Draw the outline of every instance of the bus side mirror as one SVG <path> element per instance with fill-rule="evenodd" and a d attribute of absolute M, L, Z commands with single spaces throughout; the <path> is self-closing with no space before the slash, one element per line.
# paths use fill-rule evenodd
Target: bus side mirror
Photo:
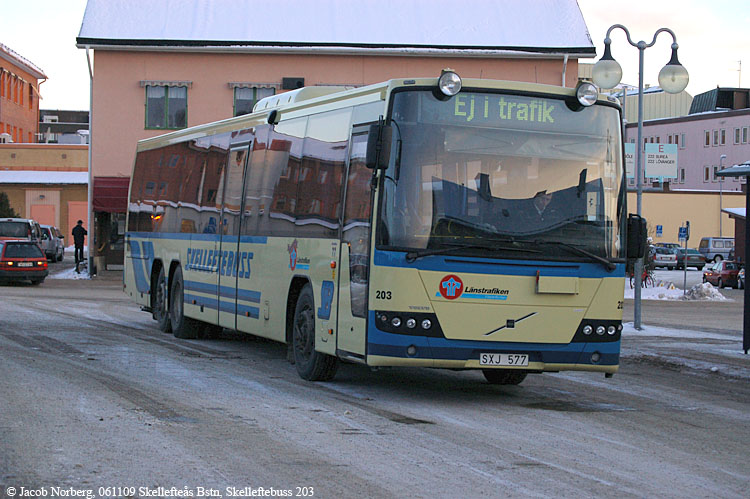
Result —
<path fill-rule="evenodd" d="M 370 169 L 387 169 L 390 157 L 390 151 L 392 135 L 392 127 L 383 123 L 381 118 L 381 123 L 370 125 L 368 133 L 368 138 L 366 154 L 366 166 Z"/>
<path fill-rule="evenodd" d="M 647 224 L 644 218 L 635 214 L 629 214 L 627 221 L 627 232 L 626 236 L 627 240 L 627 259 L 638 259 L 643 258 L 646 252 L 647 244 Z"/>

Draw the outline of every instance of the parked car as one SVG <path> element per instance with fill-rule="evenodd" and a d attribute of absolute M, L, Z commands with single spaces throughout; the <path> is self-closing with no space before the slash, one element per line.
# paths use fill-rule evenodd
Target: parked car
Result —
<path fill-rule="evenodd" d="M 741 268 L 738 274 L 739 289 L 744 289 L 745 287 L 745 267 Z"/>
<path fill-rule="evenodd" d="M 0 281 L 31 281 L 32 284 L 37 285 L 43 282 L 48 273 L 48 265 L 44 253 L 38 244 L 32 241 L 24 240 L 0 240 Z"/>
<path fill-rule="evenodd" d="M 64 245 L 60 232 L 56 227 L 48 225 L 41 225 L 42 235 L 42 249 L 44 250 L 46 257 L 54 262 L 62 261 L 64 252 Z"/>
<path fill-rule="evenodd" d="M 681 247 L 681 245 L 677 243 L 658 242 L 654 244 L 657 247 L 667 248 L 676 249 Z"/>
<path fill-rule="evenodd" d="M 42 241 L 42 233 L 40 225 L 35 221 L 31 219 L 17 218 L 4 218 L 0 220 L 0 240 L 16 239 L 27 239 L 41 245 Z"/>
<path fill-rule="evenodd" d="M 665 247 L 657 246 L 653 249 L 654 253 L 654 258 L 653 263 L 654 267 L 663 267 L 669 269 L 673 269 L 677 267 L 677 258 L 676 254 L 673 249 Z"/>
<path fill-rule="evenodd" d="M 738 276 L 740 269 L 737 262 L 722 260 L 711 265 L 703 272 L 703 283 L 708 282 L 721 288 L 726 286 L 739 287 L 739 281 Z"/>
<path fill-rule="evenodd" d="M 729 259 L 729 254 L 734 248 L 734 239 L 725 237 L 703 237 L 699 244 L 698 251 L 705 256 L 706 261 L 712 261 L 716 262 Z"/>
<path fill-rule="evenodd" d="M 64 257 L 65 247 L 65 241 L 64 234 L 57 227 L 53 227 L 54 230 L 57 236 L 56 240 L 58 259 L 58 261 L 62 261 Z"/>
<path fill-rule="evenodd" d="M 694 249 L 687 249 L 687 267 L 694 267 L 701 271 L 706 264 L 706 262 L 702 254 Z M 684 269 L 685 253 L 685 248 L 673 249 L 677 258 L 677 269 Z"/>

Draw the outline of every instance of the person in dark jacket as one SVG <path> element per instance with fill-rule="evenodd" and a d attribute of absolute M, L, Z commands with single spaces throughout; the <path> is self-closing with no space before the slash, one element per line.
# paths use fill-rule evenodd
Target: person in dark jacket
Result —
<path fill-rule="evenodd" d="M 83 261 L 83 254 L 84 238 L 87 234 L 87 230 L 83 226 L 83 220 L 78 220 L 76 226 L 72 230 L 72 234 L 74 239 L 75 251 L 75 258 L 76 268 L 78 271 L 78 264 Z"/>

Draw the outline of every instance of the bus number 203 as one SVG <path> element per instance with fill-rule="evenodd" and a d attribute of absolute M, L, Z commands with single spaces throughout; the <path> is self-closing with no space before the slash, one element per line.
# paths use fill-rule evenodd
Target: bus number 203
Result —
<path fill-rule="evenodd" d="M 392 293 L 391 291 L 381 290 L 376 290 L 376 299 L 387 300 L 393 299 L 392 298 Z"/>

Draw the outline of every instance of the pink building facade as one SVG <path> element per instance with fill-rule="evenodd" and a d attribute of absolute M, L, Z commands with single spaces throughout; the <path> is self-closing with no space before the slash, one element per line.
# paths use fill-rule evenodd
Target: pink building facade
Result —
<path fill-rule="evenodd" d="M 124 2 L 88 0 L 76 46 L 85 50 L 92 67 L 91 172 L 93 179 L 92 219 L 98 239 L 109 238 L 111 243 L 96 247 L 115 248 L 109 259 L 119 259 L 123 238 L 99 228 L 124 227 L 128 185 L 134 161 L 137 141 L 186 127 L 217 121 L 248 112 L 260 98 L 304 86 L 328 85 L 361 86 L 401 77 L 439 76 L 442 69 L 450 67 L 464 77 L 525 81 L 573 87 L 577 84 L 578 58 L 594 58 L 595 50 L 576 0 L 557 0 L 554 9 L 528 5 L 525 0 L 481 1 L 469 8 L 456 9 L 450 0 L 435 0 L 428 5 L 416 0 L 360 0 L 345 5 L 334 0 L 263 2 L 256 0 L 237 0 L 230 3 L 187 0 L 177 5 L 167 0 L 150 0 L 147 8 L 133 9 Z M 106 211 L 97 211 L 98 199 L 107 197 Z M 107 192 L 98 188 L 97 178 L 106 179 Z M 113 195 L 118 178 L 120 195 Z"/>

